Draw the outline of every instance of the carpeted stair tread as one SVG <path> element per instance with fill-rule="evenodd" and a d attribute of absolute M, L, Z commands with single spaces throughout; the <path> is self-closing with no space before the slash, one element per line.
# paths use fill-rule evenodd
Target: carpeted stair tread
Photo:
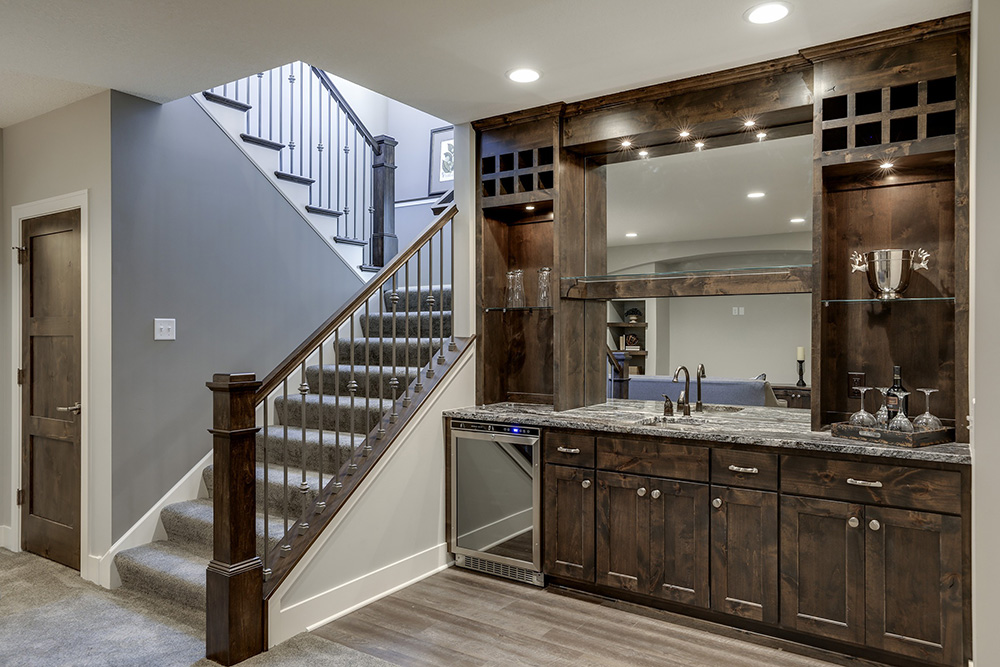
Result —
<path fill-rule="evenodd" d="M 420 288 L 412 287 L 408 290 L 401 289 L 397 290 L 400 296 L 397 306 L 397 310 L 405 310 L 408 301 L 410 311 L 428 310 L 427 298 L 432 292 L 426 285 Z M 446 312 L 452 310 L 452 290 L 450 285 L 444 285 L 444 308 Z M 440 310 L 442 292 L 441 287 L 434 285 L 433 293 L 435 299 L 434 308 Z M 386 290 L 384 297 L 384 307 L 391 312 L 391 290 Z"/>
<path fill-rule="evenodd" d="M 391 409 L 392 401 L 387 399 L 380 400 L 377 395 L 365 398 L 363 386 L 354 399 L 353 411 L 354 421 L 351 422 L 352 409 L 350 396 L 339 396 L 311 394 L 288 396 L 286 410 L 286 399 L 280 397 L 274 400 L 274 414 L 279 424 L 291 426 L 301 426 L 303 422 L 302 415 L 303 398 L 305 403 L 305 424 L 307 428 L 318 429 L 321 410 L 323 415 L 323 423 L 333 425 L 340 419 L 340 431 L 361 434 L 369 432 L 380 420 L 384 411 Z M 368 418 L 366 427 L 366 414 Z"/>
<path fill-rule="evenodd" d="M 258 512 L 262 512 L 264 504 L 264 490 L 267 489 L 268 513 L 272 518 L 283 516 L 285 508 L 284 466 L 269 466 L 266 476 L 263 463 L 257 463 L 256 468 L 256 503 Z M 306 472 L 307 493 L 303 494 L 299 488 L 302 481 L 301 469 L 288 466 L 288 516 L 293 519 L 300 515 L 304 506 L 310 506 L 318 494 L 319 479 L 317 472 Z M 203 476 L 209 497 L 213 495 L 214 487 L 213 470 L 214 466 L 210 465 L 206 469 Z M 330 482 L 332 476 L 324 474 L 323 483 L 325 487 Z"/>
<path fill-rule="evenodd" d="M 426 367 L 431 353 L 437 353 L 440 347 L 440 338 L 429 338 L 425 336 L 419 339 L 411 337 L 407 346 L 405 339 L 401 340 L 397 337 L 394 345 L 393 339 L 366 338 L 362 336 L 353 338 L 355 367 L 366 365 L 366 358 L 368 365 L 378 367 L 381 359 L 383 365 L 391 366 L 392 353 L 395 346 L 397 359 L 406 359 L 407 349 L 409 350 L 409 367 Z M 341 338 L 335 351 L 337 364 L 351 364 L 351 338 Z M 289 390 L 290 394 L 293 389 L 290 382 Z"/>
<path fill-rule="evenodd" d="M 119 552 L 114 560 L 123 587 L 140 592 L 170 599 L 190 607 L 203 609 L 205 605 L 206 571 L 209 560 L 197 555 L 170 540 L 155 542 Z"/>
<path fill-rule="evenodd" d="M 412 312 L 407 316 L 405 312 L 398 312 L 394 317 L 391 311 L 384 313 L 381 317 L 376 313 L 360 317 L 359 322 L 362 335 L 377 337 L 381 335 L 390 338 L 395 334 L 397 338 L 405 338 L 408 331 L 410 337 L 440 337 L 442 318 L 439 310 L 435 310 L 432 315 L 424 311 L 419 314 Z M 452 324 L 452 312 L 445 310 L 443 319 L 444 337 L 450 337 Z"/>
<path fill-rule="evenodd" d="M 282 466 L 286 459 L 290 466 L 301 468 L 301 453 L 303 449 L 302 426 L 289 426 L 288 432 L 287 448 L 285 441 L 285 427 L 280 425 L 270 425 L 265 432 L 258 433 L 257 461 L 264 462 L 264 445 L 266 441 L 268 463 L 272 466 Z M 357 449 L 363 445 L 365 439 L 363 435 L 346 433 L 346 422 L 341 432 L 334 432 L 335 423 L 323 424 L 323 469 L 325 474 L 332 474 L 337 468 L 337 460 L 336 445 L 339 440 L 340 448 L 339 462 L 344 463 L 350 454 L 352 441 Z M 317 470 L 320 452 L 320 430 L 307 428 L 305 432 L 305 467 L 309 470 Z"/>
<path fill-rule="evenodd" d="M 390 358 L 381 372 L 378 367 L 354 366 L 353 376 L 359 387 L 357 395 L 364 397 L 366 384 L 371 396 L 379 396 L 380 386 L 383 398 L 390 398 L 392 394 L 390 383 L 394 376 L 398 381 L 396 397 L 402 396 L 406 387 L 417 378 L 417 368 L 403 368 L 400 363 L 405 360 L 399 357 L 395 375 L 393 375 Z M 351 379 L 351 366 L 347 364 L 323 365 L 323 393 L 349 396 L 348 385 Z M 310 393 L 319 394 L 319 366 L 310 366 L 305 370 Z"/>
<path fill-rule="evenodd" d="M 206 498 L 172 504 L 164 508 L 161 513 L 161 519 L 170 541 L 187 549 L 197 555 L 208 559 L 212 558 L 213 532 L 213 501 Z M 279 541 L 284 531 L 283 522 L 272 517 L 269 523 L 268 534 L 269 548 L 273 548 Z M 262 555 L 264 547 L 264 516 L 260 511 L 257 515 L 257 552 Z"/>

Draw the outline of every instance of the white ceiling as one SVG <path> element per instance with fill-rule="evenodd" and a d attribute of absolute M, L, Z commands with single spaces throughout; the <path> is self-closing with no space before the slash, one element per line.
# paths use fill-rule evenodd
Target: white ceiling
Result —
<path fill-rule="evenodd" d="M 802 136 L 685 153 L 617 164 L 608 167 L 608 246 L 624 246 L 801 232 L 811 230 L 812 183 L 812 135 Z M 747 198 L 749 192 L 765 192 L 762 198 Z M 806 218 L 804 223 L 790 223 L 794 217 Z M 625 238 L 627 232 L 638 233 L 636 238 Z"/>
<path fill-rule="evenodd" d="M 350 2 L 331 0 L 85 0 L 0 0 L 0 128 L 75 101 L 91 92 L 111 88 L 161 102 L 175 99 L 264 69 L 300 59 L 438 117 L 457 123 L 557 101 L 572 101 L 794 53 L 800 48 L 970 10 L 971 0 L 794 0 L 791 16 L 767 27 L 748 24 L 741 16 L 756 0 L 618 0 L 612 3 L 605 0 L 371 0 Z M 533 66 L 543 71 L 540 81 L 528 85 L 510 83 L 503 74 L 516 66 Z"/>

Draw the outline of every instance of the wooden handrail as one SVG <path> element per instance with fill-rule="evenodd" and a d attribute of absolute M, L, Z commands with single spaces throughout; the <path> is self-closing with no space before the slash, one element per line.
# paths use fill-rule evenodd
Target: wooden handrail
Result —
<path fill-rule="evenodd" d="M 272 371 L 266 376 L 255 396 L 255 405 L 259 405 L 273 391 L 298 367 L 307 360 L 320 344 L 353 316 L 354 312 L 376 293 L 385 283 L 439 231 L 454 218 L 458 211 L 457 205 L 452 204 L 431 223 L 411 245 L 380 270 L 372 280 L 364 286 L 342 307 L 330 317 Z"/>
<path fill-rule="evenodd" d="M 607 347 L 607 357 L 611 362 L 615 370 L 621 375 L 623 372 L 623 368 L 621 364 L 615 357 L 612 350 L 608 344 Z"/>
<path fill-rule="evenodd" d="M 336 100 L 357 128 L 376 155 L 380 154 L 381 150 L 373 136 L 363 123 L 359 117 L 333 83 L 326 72 L 314 66 L 311 66 L 313 72 L 317 77 L 321 83 Z"/>

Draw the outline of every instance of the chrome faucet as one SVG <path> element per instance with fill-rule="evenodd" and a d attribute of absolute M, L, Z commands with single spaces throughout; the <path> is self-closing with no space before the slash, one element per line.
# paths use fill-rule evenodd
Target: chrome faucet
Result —
<path fill-rule="evenodd" d="M 673 405 L 671 400 L 667 394 L 663 394 L 664 401 L 663 416 L 673 416 Z"/>
<path fill-rule="evenodd" d="M 688 369 L 684 366 L 679 366 L 676 370 L 673 377 L 673 382 L 675 383 L 679 382 L 679 375 L 682 370 L 685 376 L 685 388 L 681 393 L 676 406 L 680 409 L 683 405 L 683 412 L 684 416 L 691 416 L 689 399 L 690 387 L 690 375 Z"/>
<path fill-rule="evenodd" d="M 701 379 L 706 377 L 706 372 L 704 364 L 699 364 L 696 371 L 697 393 L 696 412 L 703 412 L 702 393 L 702 388 Z"/>

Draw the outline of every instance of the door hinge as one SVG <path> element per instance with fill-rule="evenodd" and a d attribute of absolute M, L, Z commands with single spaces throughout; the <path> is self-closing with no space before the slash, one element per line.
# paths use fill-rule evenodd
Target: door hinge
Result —
<path fill-rule="evenodd" d="M 24 489 L 18 489 L 16 496 L 16 502 L 19 507 L 24 504 Z"/>
<path fill-rule="evenodd" d="M 28 252 L 26 247 L 12 246 L 12 250 L 17 251 L 18 264 L 21 265 L 25 264 L 28 260 Z"/>
<path fill-rule="evenodd" d="M 24 369 L 19 368 L 18 370 L 17 368 L 17 384 L 19 385 L 23 385 L 25 376 Z"/>

